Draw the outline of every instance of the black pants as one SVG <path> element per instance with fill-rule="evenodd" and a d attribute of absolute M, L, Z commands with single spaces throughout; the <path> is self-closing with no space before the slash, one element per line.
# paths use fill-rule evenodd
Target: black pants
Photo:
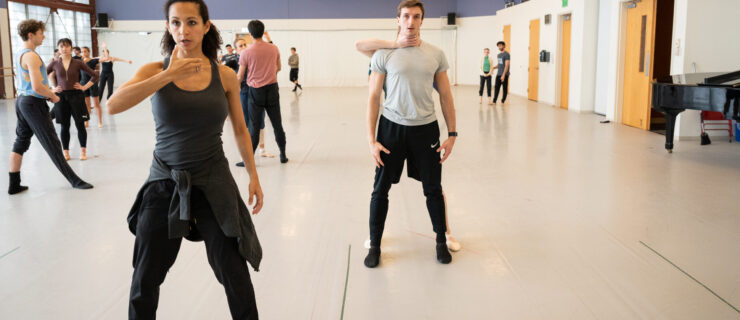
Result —
<path fill-rule="evenodd" d="M 404 161 L 408 163 L 408 176 L 422 182 L 423 191 L 426 198 L 426 204 L 433 227 L 434 232 L 438 234 L 446 232 L 444 196 L 442 195 L 440 153 L 436 151 L 440 147 L 439 128 L 437 121 L 426 125 L 418 126 L 405 126 L 397 124 L 381 116 L 378 128 L 377 141 L 390 151 L 390 154 L 380 153 L 384 165 L 376 169 L 375 180 L 370 205 L 370 238 L 372 246 L 380 246 L 388 209 L 388 194 L 392 184 L 399 182 L 403 171 Z"/>
<path fill-rule="evenodd" d="M 497 75 L 496 77 L 495 86 L 495 92 L 493 100 L 493 102 L 496 102 L 498 98 L 499 93 L 499 89 L 503 86 L 503 89 L 502 102 L 505 102 L 506 98 L 507 98 L 508 88 L 509 75 L 507 74 L 504 78 L 503 82 L 502 80 L 501 82 L 501 75 Z"/>
<path fill-rule="evenodd" d="M 99 100 L 103 101 L 103 94 L 107 86 L 108 91 L 107 98 L 110 98 L 113 92 L 114 78 L 114 72 L 101 72 L 99 78 L 99 90 L 98 94 L 99 96 Z"/>
<path fill-rule="evenodd" d="M 490 99 L 491 95 L 491 76 L 482 76 L 481 74 L 480 79 L 480 83 L 479 96 L 483 97 L 483 93 L 484 85 L 485 84 L 487 91 L 487 95 Z"/>
<path fill-rule="evenodd" d="M 19 96 L 16 101 L 16 112 L 17 118 L 16 139 L 12 151 L 22 156 L 30 147 L 31 139 L 35 134 L 40 143 L 58 169 L 69 182 L 74 186 L 83 182 L 75 173 L 64 158 L 60 142 L 49 114 L 49 108 L 45 100 L 39 98 L 27 96 Z"/>
<path fill-rule="evenodd" d="M 80 90 L 67 90 L 58 94 L 60 100 L 54 107 L 56 114 L 56 120 L 61 126 L 61 131 L 60 133 L 62 145 L 64 150 L 69 150 L 71 121 L 73 121 L 77 130 L 78 139 L 81 147 L 86 149 L 87 134 L 84 122 L 89 120 L 89 116 L 85 102 L 84 92 Z"/>
<path fill-rule="evenodd" d="M 290 82 L 294 82 L 298 80 L 299 69 L 297 68 L 291 68 L 290 71 L 289 76 Z"/>
<path fill-rule="evenodd" d="M 183 238 L 168 239 L 168 208 L 175 186 L 174 182 L 170 180 L 151 182 L 144 192 L 142 206 L 138 218 L 133 262 L 134 270 L 130 294 L 129 319 L 155 319 L 159 296 L 159 287 L 163 282 L 170 267 L 174 264 Z M 218 224 L 207 200 L 201 190 L 194 186 L 191 195 L 191 211 L 195 221 L 192 225 L 204 239 L 208 260 L 218 281 L 224 286 L 231 314 L 233 319 L 258 319 L 258 315 L 254 291 L 245 259 L 239 253 L 237 239 L 226 237 Z M 197 291 L 183 294 L 199 294 Z"/>
<path fill-rule="evenodd" d="M 248 105 L 249 119 L 252 124 L 250 131 L 253 149 L 256 150 L 259 140 L 259 128 L 264 128 L 264 119 L 265 111 L 273 127 L 275 136 L 281 155 L 285 155 L 286 142 L 286 138 L 282 123 L 279 98 L 279 89 L 277 83 L 257 88 L 249 87 Z"/>

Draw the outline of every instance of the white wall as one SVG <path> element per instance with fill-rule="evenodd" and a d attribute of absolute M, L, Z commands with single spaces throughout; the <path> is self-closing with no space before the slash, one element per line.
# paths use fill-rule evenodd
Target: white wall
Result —
<path fill-rule="evenodd" d="M 555 105 L 559 100 L 560 78 L 559 67 L 561 14 L 572 13 L 570 81 L 569 100 L 570 110 L 578 112 L 593 112 L 596 68 L 597 31 L 594 27 L 598 20 L 598 2 L 594 0 L 570 0 L 568 7 L 563 8 L 561 1 L 541 0 L 532 0 L 509 8 L 499 10 L 495 16 L 460 18 L 458 49 L 459 62 L 458 69 L 459 83 L 475 85 L 479 83 L 479 63 L 483 47 L 490 47 L 495 50 L 495 43 L 503 38 L 503 26 L 511 25 L 511 43 L 508 48 L 512 58 L 511 62 L 510 93 L 526 97 L 528 88 L 529 20 L 540 19 L 540 50 L 551 51 L 551 61 L 539 64 L 538 102 Z M 544 25 L 544 17 L 547 13 L 553 15 L 550 25 Z"/>
<path fill-rule="evenodd" d="M 609 57 L 610 52 L 618 49 L 612 47 L 609 39 L 609 35 L 611 20 L 611 13 L 612 7 L 609 3 L 613 0 L 599 0 L 598 36 L 597 43 L 597 55 L 596 72 L 595 89 L 594 112 L 603 115 L 607 114 L 608 95 Z"/>
<path fill-rule="evenodd" d="M 740 11 L 740 1 L 734 0 L 676 0 L 675 5 L 671 74 L 678 74 L 700 72 L 727 72 L 740 70 L 740 59 L 738 55 L 740 51 L 740 42 L 736 40 L 735 32 L 740 29 L 740 20 L 737 15 Z M 699 112 L 690 110 L 682 113 L 679 117 L 676 130 L 678 138 L 684 137 L 697 137 L 701 132 L 699 126 L 700 120 Z"/>
<path fill-rule="evenodd" d="M 329 86 L 346 87 L 367 85 L 367 79 L 369 59 L 354 50 L 354 41 L 369 38 L 394 39 L 396 34 L 396 19 L 303 19 L 301 20 L 263 20 L 274 43 L 279 47 L 283 64 L 283 70 L 278 76 L 280 86 L 290 86 L 287 61 L 290 54 L 290 47 L 296 47 L 300 58 L 300 82 L 305 86 Z M 98 40 L 106 43 L 111 51 L 111 55 L 133 60 L 133 65 L 118 63 L 114 64 L 117 86 L 130 78 L 138 67 L 145 63 L 163 59 L 159 47 L 165 23 L 164 21 L 114 21 L 110 30 L 98 32 Z M 426 18 L 422 30 L 422 39 L 444 50 L 451 67 L 448 73 L 454 84 L 455 39 L 457 30 L 443 29 L 439 18 Z M 246 33 L 241 30 L 247 26 L 249 20 L 215 20 L 214 24 L 220 29 L 224 44 L 233 42 L 236 33 Z"/>
<path fill-rule="evenodd" d="M 5 8 L 0 8 L 0 32 L 1 36 L 0 49 L 2 52 L 3 57 L 2 66 L 7 67 L 13 67 L 12 52 L 10 38 L 5 35 L 15 34 L 15 30 L 9 30 L 8 10 Z M 5 77 L 5 90 L 7 98 L 13 98 L 13 82 L 16 80 L 12 77 Z M 11 74 L 13 70 L 3 70 L 0 74 Z"/>

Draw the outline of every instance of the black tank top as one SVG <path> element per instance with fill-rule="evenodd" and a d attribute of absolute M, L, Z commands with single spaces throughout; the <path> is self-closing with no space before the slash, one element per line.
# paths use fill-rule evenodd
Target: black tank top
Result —
<path fill-rule="evenodd" d="M 156 136 L 155 155 L 174 169 L 186 169 L 191 168 L 216 155 L 223 155 L 223 145 L 221 137 L 225 120 L 228 115 L 228 102 L 221 82 L 217 64 L 211 60 L 211 80 L 208 87 L 200 91 L 188 91 L 180 89 L 172 81 L 166 85 L 154 94 L 152 98 L 152 111 L 156 126 Z M 169 66 L 169 57 L 164 62 L 164 70 Z"/>
<path fill-rule="evenodd" d="M 112 73 L 113 71 L 113 62 L 101 62 L 101 73 Z"/>
<path fill-rule="evenodd" d="M 90 75 L 83 71 L 79 72 L 81 73 L 80 84 L 84 85 L 91 79 Z M 86 61 L 87 66 L 94 70 L 99 62 L 99 59 L 95 58 L 96 59 L 90 59 L 87 63 Z"/>

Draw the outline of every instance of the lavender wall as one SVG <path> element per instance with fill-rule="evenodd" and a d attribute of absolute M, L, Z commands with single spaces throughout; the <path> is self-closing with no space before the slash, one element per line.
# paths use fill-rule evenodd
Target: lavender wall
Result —
<path fill-rule="evenodd" d="M 495 15 L 497 10 L 500 10 L 504 8 L 504 0 L 457 0 L 457 13 L 459 17 L 463 17 L 486 16 Z M 517 0 L 518 4 L 519 0 Z"/>
<path fill-rule="evenodd" d="M 0 8 L 5 9 L 7 8 L 7 2 L 5 1 L 0 1 Z"/>
<path fill-rule="evenodd" d="M 206 0 L 212 19 L 321 19 L 348 18 L 352 19 L 365 18 L 382 18 L 395 17 L 398 0 L 274 0 L 270 1 L 250 0 Z M 158 20 L 163 19 L 162 5 L 166 2 L 162 0 L 96 0 L 97 12 L 108 13 L 112 19 L 123 20 Z M 425 0 L 426 17 L 437 17 L 446 16 L 448 12 L 457 12 L 459 17 L 494 15 L 496 11 L 504 7 L 504 0 Z M 4 6 L 5 1 L 0 0 Z"/>
<path fill-rule="evenodd" d="M 345 18 L 387 18 L 395 16 L 399 0 L 274 0 L 270 1 L 248 0 L 206 0 L 212 19 L 322 19 Z M 158 0 L 96 0 L 97 12 L 108 13 L 112 19 L 123 20 L 158 20 L 163 19 L 163 6 L 166 1 Z M 440 17 L 456 11 L 458 0 L 427 0 L 424 1 L 427 17 Z M 481 1 L 479 0 L 459 0 L 460 1 Z"/>

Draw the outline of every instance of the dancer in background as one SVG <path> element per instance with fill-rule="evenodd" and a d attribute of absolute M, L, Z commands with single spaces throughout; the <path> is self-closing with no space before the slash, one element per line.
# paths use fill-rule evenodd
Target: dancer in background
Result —
<path fill-rule="evenodd" d="M 103 128 L 102 115 L 102 110 L 100 106 L 100 100 L 98 94 L 99 87 L 97 82 L 93 80 L 93 85 L 88 89 L 84 91 L 86 106 L 89 114 L 94 109 L 98 117 L 98 127 Z M 90 48 L 85 46 L 86 47 L 82 47 L 82 52 L 83 62 L 92 69 L 97 71 L 99 67 L 99 58 L 91 58 Z M 80 83 L 84 85 L 91 81 L 91 76 L 82 70 Z M 86 128 L 88 125 L 86 121 Z"/>
<path fill-rule="evenodd" d="M 47 64 L 47 65 L 56 60 L 59 58 L 60 54 L 58 49 L 54 49 L 53 56 L 49 61 Z"/>
<path fill-rule="evenodd" d="M 107 99 L 113 94 L 114 81 L 113 64 L 115 62 L 127 62 L 128 64 L 132 64 L 132 60 L 126 60 L 121 58 L 110 56 L 110 51 L 105 47 L 105 43 L 102 47 L 103 55 L 99 59 L 101 66 L 100 78 L 99 85 L 99 92 L 98 97 L 101 102 L 107 85 L 108 92 Z"/>
<path fill-rule="evenodd" d="M 248 209 L 241 197 L 223 150 L 222 133 L 227 116 L 232 126 L 237 146 L 250 178 L 248 193 L 250 204 L 254 198 L 254 215 L 261 211 L 263 197 L 253 157 L 251 140 L 240 109 L 238 80 L 232 69 L 218 64 L 217 51 L 221 43 L 221 35 L 209 19 L 207 5 L 201 0 L 168 0 L 165 6 L 167 29 L 162 40 L 162 53 L 171 55 L 163 61 L 146 64 L 110 98 L 107 105 L 110 113 L 124 112 L 151 96 L 152 111 L 156 125 L 156 143 L 149 177 L 139 193 L 129 215 L 129 229 L 136 237 L 134 248 L 134 269 L 129 302 L 129 319 L 155 319 L 158 304 L 159 288 L 177 257 L 183 238 L 204 241 L 209 262 L 217 279 L 224 287 L 232 319 L 258 319 L 257 305 L 247 262 L 258 271 L 262 252 Z"/>
<path fill-rule="evenodd" d="M 60 59 L 56 60 L 47 66 L 47 73 L 51 75 L 50 79 L 54 91 L 61 100 L 54 105 L 55 120 L 61 125 L 61 140 L 64 151 L 64 158 L 70 160 L 69 148 L 70 134 L 70 119 L 73 119 L 78 133 L 78 138 L 81 149 L 80 160 L 87 160 L 86 152 L 87 132 L 84 124 L 89 118 L 89 114 L 84 99 L 84 91 L 90 88 L 98 79 L 98 72 L 92 69 L 79 59 L 74 59 L 71 54 L 72 43 L 70 39 L 64 38 L 58 41 L 57 46 L 60 51 L 61 55 Z M 81 70 L 91 75 L 91 81 L 84 85 L 80 85 L 80 78 Z"/>
<path fill-rule="evenodd" d="M 238 71 L 238 58 L 239 56 L 237 51 L 235 54 L 233 47 L 229 44 L 226 45 L 227 54 L 221 56 L 220 60 L 222 64 L 227 66 L 231 68 L 236 72 Z"/>
<path fill-rule="evenodd" d="M 277 72 L 281 70 L 281 64 L 279 51 L 276 46 L 263 40 L 263 36 L 267 36 L 264 30 L 264 24 L 258 20 L 252 20 L 248 25 L 249 31 L 255 42 L 240 54 L 240 68 L 237 77 L 240 79 L 246 75 L 249 87 L 248 96 L 248 106 L 249 118 L 252 124 L 250 133 L 253 141 L 259 141 L 260 128 L 264 128 L 264 113 L 269 117 L 273 127 L 276 141 L 280 151 L 280 162 L 285 164 L 289 161 L 286 154 L 286 139 L 282 124 L 279 96 L 279 88 L 277 82 Z"/>
<path fill-rule="evenodd" d="M 248 104 L 249 98 L 249 87 L 246 81 L 248 71 L 245 66 L 240 65 L 239 68 L 244 68 L 243 75 L 240 80 L 240 97 L 246 124 L 251 133 L 252 128 L 252 124 L 249 118 Z M 254 152 L 262 157 L 270 158 L 274 158 L 275 155 L 266 151 L 264 135 L 265 119 L 265 115 L 263 112 L 262 119 L 262 125 L 260 129 L 258 149 Z M 236 48 L 237 56 L 237 60 L 240 58 L 241 54 L 247 47 L 246 41 L 242 38 L 235 40 L 234 44 Z M 243 161 L 235 164 L 240 167 L 244 166 Z M 240 73 L 237 70 L 237 75 Z"/>
<path fill-rule="evenodd" d="M 81 48 L 77 46 L 74 46 L 72 52 L 73 50 L 73 58 L 75 59 L 82 60 L 81 52 Z"/>
<path fill-rule="evenodd" d="M 503 86 L 503 93 L 501 103 L 504 104 L 507 97 L 508 90 L 508 86 L 510 71 L 509 72 L 510 64 L 510 55 L 505 49 L 506 44 L 502 41 L 497 42 L 497 46 L 500 52 L 497 56 L 498 64 L 493 68 L 498 70 L 495 82 L 495 91 L 493 101 L 494 105 L 498 98 L 499 93 L 499 89 Z"/>
<path fill-rule="evenodd" d="M 42 44 L 45 37 L 44 32 L 45 26 L 43 22 L 35 20 L 23 20 L 18 25 L 18 34 L 23 41 L 23 47 L 17 54 L 16 68 L 20 72 L 17 90 L 18 97 L 15 106 L 17 119 L 16 138 L 9 160 L 9 182 L 8 193 L 12 195 L 25 191 L 28 187 L 21 185 L 20 172 L 24 153 L 29 149 L 32 137 L 35 135 L 42 146 L 58 169 L 75 189 L 91 189 L 93 186 L 79 178 L 64 159 L 60 143 L 49 115 L 49 109 L 46 100 L 56 103 L 61 99 L 48 87 L 49 83 L 46 71 L 46 67 L 40 57 L 34 50 Z"/>
<path fill-rule="evenodd" d="M 487 90 L 488 101 L 489 105 L 494 103 L 491 99 L 491 83 L 492 59 L 490 56 L 490 52 L 489 48 L 484 48 L 484 55 L 481 60 L 480 71 L 481 69 L 480 82 L 479 95 L 480 99 L 479 104 L 482 104 L 483 100 L 483 95 L 484 83 Z"/>
<path fill-rule="evenodd" d="M 302 90 L 302 86 L 298 83 L 299 65 L 299 57 L 296 52 L 296 48 L 292 46 L 291 51 L 291 55 L 289 59 L 288 63 L 290 67 L 290 81 L 295 85 L 292 91 L 294 92 L 298 89 Z"/>

